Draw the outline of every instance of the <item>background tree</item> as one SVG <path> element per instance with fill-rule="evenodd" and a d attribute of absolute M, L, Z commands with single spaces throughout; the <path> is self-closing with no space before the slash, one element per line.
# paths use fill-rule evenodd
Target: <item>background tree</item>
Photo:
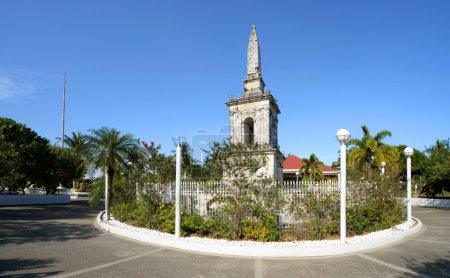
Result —
<path fill-rule="evenodd" d="M 428 163 L 428 158 L 425 153 L 420 151 L 414 148 L 414 152 L 411 158 L 412 162 L 412 166 L 411 173 L 413 177 L 424 177 L 424 173 L 427 165 Z M 398 145 L 397 149 L 399 153 L 399 175 L 401 180 L 406 181 L 406 158 L 404 154 L 404 149 L 408 146 L 404 145 Z"/>
<path fill-rule="evenodd" d="M 303 158 L 302 160 L 304 164 L 299 170 L 299 175 L 303 177 L 307 177 L 312 180 L 323 180 L 324 176 L 320 168 L 320 165 L 324 165 L 323 164 L 315 154 L 311 154 L 309 158 Z"/>
<path fill-rule="evenodd" d="M 78 174 L 78 178 L 74 179 L 74 187 L 81 190 L 84 177 L 85 177 L 89 170 L 89 165 L 92 159 L 91 160 L 90 148 L 90 144 L 88 136 L 84 135 L 79 131 L 77 132 L 72 132 L 71 136 L 65 135 L 65 145 L 73 154 L 77 156 L 81 163 L 77 164 L 78 168 L 76 170 Z"/>
<path fill-rule="evenodd" d="M 223 166 L 219 159 L 221 151 L 230 143 L 226 140 L 222 142 L 213 141 L 210 145 L 210 150 L 203 150 L 206 154 L 203 163 L 202 168 L 202 174 L 204 179 L 209 180 L 221 180 L 223 176 Z"/>
<path fill-rule="evenodd" d="M 428 163 L 425 168 L 424 174 L 426 179 L 426 186 L 422 189 L 427 195 L 433 197 L 437 194 L 443 194 L 444 190 L 450 193 L 450 150 L 449 139 L 445 140 L 437 140 L 435 145 L 430 146 L 426 150 L 428 157 Z"/>
<path fill-rule="evenodd" d="M 112 186 L 115 173 L 119 166 L 120 165 L 127 166 L 127 164 L 137 152 L 137 140 L 135 140 L 131 134 L 122 135 L 119 131 L 113 128 L 103 127 L 96 130 L 90 130 L 91 134 L 88 138 L 91 144 L 91 152 L 94 165 L 103 168 L 105 180 L 105 201 L 106 219 L 109 220 L 110 216 L 109 210 L 113 196 Z"/>
<path fill-rule="evenodd" d="M 355 168 L 370 175 L 373 169 L 381 169 L 381 162 L 386 162 L 387 166 L 394 170 L 398 171 L 397 168 L 397 164 L 399 157 L 399 151 L 395 147 L 385 144 L 382 139 L 392 135 L 390 131 L 386 130 L 379 131 L 375 136 L 372 136 L 367 126 L 361 126 L 363 133 L 362 139 L 353 138 L 348 141 L 349 150 L 349 154 L 348 158 L 349 166 Z"/>
<path fill-rule="evenodd" d="M 4 187 L 8 187 L 14 191 L 20 188 L 24 190 L 26 184 L 35 184 L 46 188 L 47 193 L 55 192 L 56 188 L 51 179 L 54 175 L 51 170 L 55 162 L 55 157 L 51 150 L 49 141 L 45 138 L 41 137 L 34 131 L 24 125 L 7 118 L 0 118 L 0 181 Z"/>
<path fill-rule="evenodd" d="M 167 156 L 161 153 L 160 154 L 161 144 L 156 145 L 152 140 L 149 145 L 146 141 L 141 141 L 144 148 L 142 157 L 143 159 L 143 165 L 145 169 L 145 175 L 144 179 L 146 183 L 166 183 L 175 180 L 175 168 L 176 166 L 175 157 L 172 155 Z"/>
<path fill-rule="evenodd" d="M 181 145 L 182 155 L 181 159 L 182 161 L 182 170 L 184 179 L 191 178 L 192 178 L 192 173 L 195 162 L 193 158 L 193 151 L 191 147 L 188 142 L 184 141 L 183 141 L 179 144 Z M 172 152 L 175 154 L 175 151 Z"/>
<path fill-rule="evenodd" d="M 51 184 L 55 187 L 60 184 L 64 187 L 71 187 L 74 180 L 78 181 L 82 179 L 85 173 L 84 168 L 84 161 L 77 155 L 73 152 L 67 149 L 62 149 L 58 147 L 51 147 L 52 155 L 49 159 L 51 160 L 47 165 L 47 171 L 43 172 L 48 174 L 47 183 Z"/>
<path fill-rule="evenodd" d="M 82 134 L 82 133 L 78 131 L 76 132 L 72 132 L 70 137 L 67 135 L 63 136 L 65 137 L 65 145 L 70 149 L 76 154 L 83 158 L 87 157 L 90 155 L 89 150 L 90 144 L 88 136 Z"/>

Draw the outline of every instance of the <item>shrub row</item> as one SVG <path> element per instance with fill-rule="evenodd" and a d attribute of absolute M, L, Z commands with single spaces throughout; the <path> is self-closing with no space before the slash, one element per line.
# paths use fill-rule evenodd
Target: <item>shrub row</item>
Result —
<path fill-rule="evenodd" d="M 339 193 L 334 192 L 317 195 L 312 192 L 296 202 L 280 202 L 279 195 L 273 194 L 258 203 L 258 196 L 247 194 L 222 199 L 221 208 L 215 216 L 203 217 L 197 214 L 186 215 L 186 211 L 182 211 L 182 231 L 184 236 L 194 235 L 235 240 L 253 240 L 262 242 L 284 240 L 318 240 L 336 238 L 339 233 L 339 221 L 340 217 L 339 204 Z M 405 220 L 405 211 L 403 202 L 399 195 L 404 189 L 400 183 L 382 180 L 369 183 L 356 184 L 349 199 L 347 211 L 347 230 L 349 235 L 362 234 L 391 227 Z M 141 197 L 140 200 L 136 200 L 113 204 L 111 212 L 117 220 L 133 225 L 170 233 L 174 233 L 174 220 L 175 210 L 172 204 L 165 205 L 161 203 L 159 196 L 155 191 Z M 281 211 L 279 207 L 290 207 L 290 211 L 297 223 L 302 225 L 291 227 L 286 232 L 277 224 L 276 215 Z M 263 206 L 263 203 L 271 205 Z M 278 203 L 278 207 L 272 205 Z"/>

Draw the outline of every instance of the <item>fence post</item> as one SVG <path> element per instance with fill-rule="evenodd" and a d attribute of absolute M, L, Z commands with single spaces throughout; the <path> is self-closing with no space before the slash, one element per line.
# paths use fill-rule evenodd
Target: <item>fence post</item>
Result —
<path fill-rule="evenodd" d="M 176 150 L 176 177 L 175 198 L 175 237 L 179 238 L 180 237 L 181 215 L 181 164 L 181 146 L 182 145 L 178 144 Z"/>

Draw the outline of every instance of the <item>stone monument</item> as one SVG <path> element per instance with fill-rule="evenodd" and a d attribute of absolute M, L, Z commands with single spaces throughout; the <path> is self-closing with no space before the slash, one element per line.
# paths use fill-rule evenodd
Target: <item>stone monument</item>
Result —
<path fill-rule="evenodd" d="M 253 24 L 248 46 L 247 67 L 247 77 L 244 81 L 244 91 L 241 97 L 236 99 L 230 98 L 226 104 L 229 108 L 230 126 L 230 142 L 234 144 L 238 143 L 251 144 L 256 144 L 262 155 L 265 155 L 267 159 L 267 164 L 258 171 L 256 175 L 261 175 L 281 181 L 283 176 L 282 167 L 283 156 L 279 150 L 278 141 L 278 115 L 280 111 L 275 99 L 271 94 L 269 90 L 265 90 L 265 84 L 262 78 L 261 69 L 261 57 L 259 44 L 256 32 L 256 28 Z"/>

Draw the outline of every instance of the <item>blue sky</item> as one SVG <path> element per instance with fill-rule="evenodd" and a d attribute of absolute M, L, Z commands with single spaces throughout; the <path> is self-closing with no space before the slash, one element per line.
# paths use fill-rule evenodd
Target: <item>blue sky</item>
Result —
<path fill-rule="evenodd" d="M 142 139 L 162 144 L 164 153 L 173 149 L 172 137 L 182 136 L 197 146 L 215 138 L 223 138 L 228 125 L 228 112 L 225 103 L 230 96 L 239 97 L 242 93 L 246 70 L 246 51 L 252 24 L 256 25 L 262 53 L 262 73 L 267 87 L 277 99 L 281 112 L 279 119 L 279 141 L 282 152 L 304 157 L 314 153 L 327 164 L 337 159 L 339 147 L 334 135 L 339 128 L 347 128 L 355 138 L 361 138 L 361 125 L 366 124 L 373 133 L 387 128 L 394 135 L 385 141 L 391 144 L 406 144 L 421 150 L 436 140 L 450 138 L 450 1 L 417 1 L 413 0 L 367 1 L 44 1 L 16 1 L 0 2 L 0 116 L 8 117 L 25 124 L 54 142 L 61 130 L 61 107 L 64 71 L 68 71 L 66 121 L 66 133 L 109 126 Z M 195 156 L 199 159 L 201 151 L 198 146 Z"/>

